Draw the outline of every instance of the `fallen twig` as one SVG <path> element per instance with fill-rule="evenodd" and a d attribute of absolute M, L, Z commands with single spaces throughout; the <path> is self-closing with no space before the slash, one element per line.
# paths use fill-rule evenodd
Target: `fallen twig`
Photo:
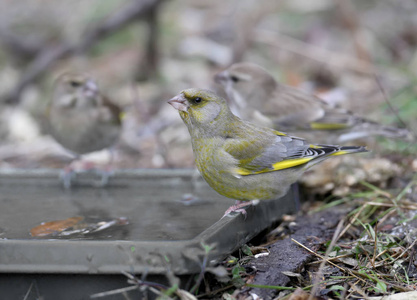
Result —
<path fill-rule="evenodd" d="M 327 259 L 323 256 L 310 249 L 304 245 L 292 238 L 291 240 L 295 243 L 308 251 L 313 254 L 330 264 L 344 272 L 347 273 L 361 281 L 365 282 L 366 284 L 366 281 L 359 277 L 350 270 L 345 268 L 341 267 Z"/>

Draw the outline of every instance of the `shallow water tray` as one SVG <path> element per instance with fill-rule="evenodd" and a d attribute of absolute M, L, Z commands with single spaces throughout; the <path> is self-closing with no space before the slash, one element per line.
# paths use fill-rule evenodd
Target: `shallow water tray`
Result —
<path fill-rule="evenodd" d="M 58 180 L 58 170 L 0 170 L 0 274 L 0 290 L 4 291 L 16 284 L 24 295 L 27 290 L 27 285 L 43 276 L 49 284 L 58 278 L 64 279 L 71 274 L 83 274 L 85 284 L 87 275 L 97 274 L 104 285 L 110 288 L 109 277 L 103 279 L 103 274 L 121 276 L 122 271 L 138 274 L 165 274 L 168 269 L 179 275 L 199 273 L 204 252 L 202 244 L 216 246 L 209 254 L 210 264 L 214 264 L 235 250 L 276 221 L 284 214 L 294 212 L 294 201 L 291 193 L 277 201 L 266 201 L 247 209 L 246 217 L 241 214 L 221 218 L 226 209 L 233 204 L 233 200 L 220 196 L 195 174 L 195 170 L 127 170 L 115 172 L 108 186 L 101 188 L 95 186 L 99 178 L 93 174 L 78 175 L 72 188 L 64 191 Z M 61 228 L 45 236 L 35 231 L 43 226 L 43 222 L 74 219 L 82 221 L 68 229 Z M 181 200 L 186 193 L 191 193 L 201 199 L 192 205 L 185 205 Z"/>

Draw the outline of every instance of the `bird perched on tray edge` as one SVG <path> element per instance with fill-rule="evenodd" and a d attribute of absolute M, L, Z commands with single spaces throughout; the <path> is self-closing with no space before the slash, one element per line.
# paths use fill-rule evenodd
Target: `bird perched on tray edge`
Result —
<path fill-rule="evenodd" d="M 321 130 L 337 132 L 339 142 L 343 142 L 372 135 L 379 135 L 394 138 L 402 138 L 408 140 L 412 138 L 411 132 L 406 129 L 387 126 L 378 123 L 361 117 L 345 109 L 334 107 L 317 97 L 292 87 L 278 83 L 266 70 L 255 64 L 243 62 L 234 64 L 227 69 L 215 75 L 215 81 L 221 84 L 231 102 L 232 110 L 237 112 L 240 117 L 260 125 L 287 130 Z"/>
<path fill-rule="evenodd" d="M 121 129 L 121 120 L 122 112 L 120 108 L 101 95 L 98 87 L 95 81 L 89 76 L 82 74 L 65 73 L 57 78 L 54 84 L 52 100 L 49 105 L 47 112 L 50 128 L 50 133 L 56 141 L 73 154 L 75 160 L 80 158 L 80 155 L 108 148 L 115 144 L 118 139 Z M 64 169 L 61 174 L 61 178 L 65 187 L 69 188 L 71 184 L 71 178 L 73 174 L 71 164 Z M 102 186 L 108 182 L 109 171 L 102 172 Z"/>
<path fill-rule="evenodd" d="M 305 170 L 329 157 L 345 154 L 368 151 L 363 147 L 342 147 L 327 145 L 318 145 L 312 144 L 303 139 L 291 136 L 279 131 L 265 127 L 258 126 L 243 120 L 233 114 L 227 105 L 226 100 L 207 90 L 192 88 L 183 91 L 167 102 L 180 112 L 179 113 L 190 133 L 193 150 L 197 167 L 203 177 L 212 188 L 222 195 L 239 201 L 239 203 L 231 207 L 226 211 L 225 215 L 233 211 L 245 212 L 241 208 L 248 205 L 247 201 L 277 199 L 285 194 L 290 186 L 302 175 Z"/>

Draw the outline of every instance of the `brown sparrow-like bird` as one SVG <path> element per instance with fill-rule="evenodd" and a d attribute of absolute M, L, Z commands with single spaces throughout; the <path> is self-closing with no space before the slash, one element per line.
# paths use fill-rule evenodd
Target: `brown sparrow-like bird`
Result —
<path fill-rule="evenodd" d="M 108 148 L 115 144 L 118 139 L 121 129 L 121 109 L 100 94 L 99 89 L 95 81 L 89 76 L 82 74 L 73 74 L 67 73 L 58 77 L 54 85 L 52 100 L 48 108 L 48 115 L 50 126 L 50 132 L 56 141 L 73 154 L 75 159 L 79 159 L 80 155 Z M 62 174 L 63 183 L 66 188 L 70 188 L 71 182 L 72 168 L 67 167 Z M 108 174 L 102 173 L 102 184 L 106 184 L 108 179 Z"/>
<path fill-rule="evenodd" d="M 389 137 L 411 139 L 411 133 L 406 129 L 391 127 L 363 118 L 345 109 L 333 107 L 314 95 L 309 94 L 295 88 L 278 83 L 266 70 L 257 65 L 245 62 L 235 64 L 224 71 L 216 74 L 215 81 L 222 85 L 230 101 L 231 109 L 242 118 L 267 127 L 278 127 L 282 130 L 320 130 L 336 132 L 339 136 L 338 141 L 343 142 L 372 135 L 379 135 Z"/>

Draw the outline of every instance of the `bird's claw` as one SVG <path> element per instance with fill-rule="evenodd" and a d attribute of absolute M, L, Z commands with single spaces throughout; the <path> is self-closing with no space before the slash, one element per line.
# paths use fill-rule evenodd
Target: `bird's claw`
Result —
<path fill-rule="evenodd" d="M 114 176 L 114 171 L 108 167 L 104 170 L 97 169 L 91 162 L 83 163 L 84 169 L 82 170 L 76 170 L 70 165 L 64 168 L 60 173 L 59 177 L 65 189 L 70 189 L 72 185 L 72 182 L 77 173 L 84 173 L 93 172 L 100 176 L 101 176 L 100 180 L 92 186 L 99 187 L 104 187 L 108 185 L 111 177 Z"/>
<path fill-rule="evenodd" d="M 232 217 L 231 213 L 242 213 L 246 218 L 247 213 L 245 209 L 243 208 L 239 208 L 235 205 L 230 207 L 225 211 L 225 212 L 222 218 L 228 216 L 228 217 Z"/>
<path fill-rule="evenodd" d="M 61 181 L 64 188 L 66 189 L 70 189 L 72 184 L 72 181 L 75 176 L 75 172 L 73 169 L 69 168 L 62 169 L 59 175 L 60 181 Z"/>
<path fill-rule="evenodd" d="M 242 213 L 242 216 L 243 214 L 246 220 L 247 213 L 245 209 L 243 208 L 245 207 L 258 204 L 260 202 L 257 200 L 253 200 L 255 201 L 244 202 L 240 202 L 228 208 L 225 212 L 222 218 L 226 216 L 231 216 L 229 215 L 233 212 Z"/>
<path fill-rule="evenodd" d="M 108 169 L 103 171 L 101 170 L 96 170 L 96 173 L 100 175 L 101 175 L 101 179 L 99 183 L 96 185 L 99 187 L 104 187 L 108 185 L 110 180 L 110 178 L 114 176 L 114 171 Z"/>

